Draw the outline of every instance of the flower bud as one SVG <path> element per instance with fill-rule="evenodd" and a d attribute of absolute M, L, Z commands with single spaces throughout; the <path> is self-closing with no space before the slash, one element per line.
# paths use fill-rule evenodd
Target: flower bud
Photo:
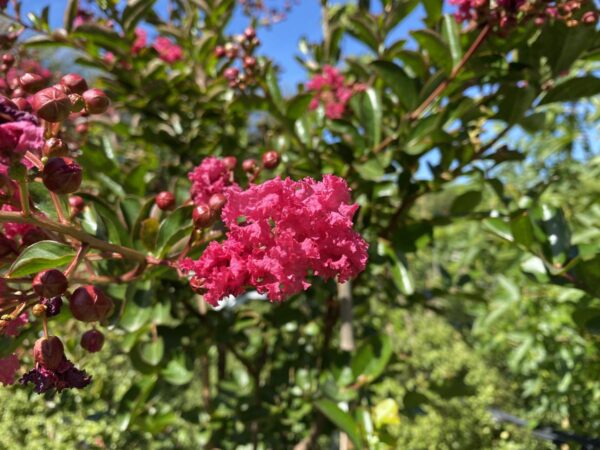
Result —
<path fill-rule="evenodd" d="M 80 343 L 83 348 L 89 352 L 94 353 L 98 352 L 102 349 L 104 342 L 104 335 L 99 331 L 95 329 L 86 331 L 82 336 Z"/>
<path fill-rule="evenodd" d="M 34 279 L 32 285 L 33 290 L 41 297 L 48 298 L 59 296 L 63 294 L 68 289 L 68 280 L 62 272 L 56 269 L 48 269 L 37 274 Z"/>
<path fill-rule="evenodd" d="M 256 65 L 257 61 L 255 57 L 249 56 L 245 56 L 243 60 L 243 64 L 245 68 L 250 70 L 254 68 Z"/>
<path fill-rule="evenodd" d="M 227 168 L 231 171 L 233 171 L 235 168 L 237 164 L 237 158 L 233 156 L 228 156 L 223 158 L 223 162 Z"/>
<path fill-rule="evenodd" d="M 258 167 L 256 161 L 253 159 L 247 159 L 243 161 L 242 167 L 245 172 L 250 174 L 256 172 L 256 171 Z"/>
<path fill-rule="evenodd" d="M 8 67 L 6 68 L 10 68 L 14 64 L 15 60 L 14 56 L 12 54 L 8 53 L 7 53 L 2 56 L 2 63 Z"/>
<path fill-rule="evenodd" d="M 43 299 L 41 303 L 45 306 L 46 310 L 45 309 L 46 317 L 53 317 L 59 314 L 61 310 L 63 303 L 62 298 L 59 296 L 52 298 L 47 298 Z"/>
<path fill-rule="evenodd" d="M 60 83 L 69 89 L 71 93 L 82 95 L 84 91 L 88 90 L 88 86 L 86 80 L 81 76 L 75 73 L 69 73 L 61 78 Z"/>
<path fill-rule="evenodd" d="M 232 81 L 236 80 L 239 74 L 239 70 L 237 68 L 233 67 L 228 67 L 224 72 L 224 76 L 227 80 Z"/>
<path fill-rule="evenodd" d="M 85 322 L 101 321 L 107 318 L 112 311 L 114 306 L 112 300 L 104 294 L 101 290 L 96 287 L 91 285 L 87 285 L 76 289 L 69 300 L 70 309 L 74 317 L 78 320 Z"/>
<path fill-rule="evenodd" d="M 27 96 L 27 92 L 23 89 L 20 87 L 16 87 L 18 88 L 14 89 L 11 95 L 11 98 L 15 99 L 20 98 L 24 98 Z"/>
<path fill-rule="evenodd" d="M 22 111 L 30 112 L 33 110 L 32 109 L 31 105 L 27 99 L 23 97 L 21 97 L 13 99 L 13 101 L 18 108 L 18 109 Z"/>
<path fill-rule="evenodd" d="M 239 49 L 237 45 L 231 43 L 227 43 L 225 46 L 225 54 L 229 59 L 233 59 L 237 57 L 239 52 Z"/>
<path fill-rule="evenodd" d="M 69 204 L 71 209 L 71 213 L 72 215 L 76 215 L 82 212 L 85 206 L 85 202 L 83 198 L 79 196 L 73 196 L 69 197 Z"/>
<path fill-rule="evenodd" d="M 42 180 L 47 189 L 58 194 L 68 194 L 77 191 L 81 184 L 82 180 L 82 168 L 73 159 L 65 157 L 53 157 L 46 163 L 42 172 Z"/>
<path fill-rule="evenodd" d="M 71 104 L 66 94 L 53 87 L 49 87 L 38 92 L 33 96 L 32 103 L 32 108 L 39 117 L 49 122 L 53 122 L 54 123 L 63 121 L 69 116 L 71 108 Z"/>
<path fill-rule="evenodd" d="M 83 110 L 85 106 L 85 103 L 82 96 L 78 94 L 69 94 L 68 97 L 71 104 L 71 112 L 75 112 L 73 113 L 79 112 Z"/>
<path fill-rule="evenodd" d="M 206 289 L 204 286 L 204 279 L 199 279 L 195 277 L 193 277 L 190 281 L 190 286 L 195 293 L 199 295 L 202 295 L 206 293 Z"/>
<path fill-rule="evenodd" d="M 47 239 L 46 235 L 41 229 L 36 227 L 37 228 L 31 228 L 25 232 L 25 233 L 22 237 L 22 245 L 27 247 L 33 244 L 41 241 Z"/>
<path fill-rule="evenodd" d="M 110 100 L 102 90 L 93 88 L 85 91 L 82 95 L 84 100 L 87 112 L 91 114 L 101 114 L 105 112 L 108 108 L 110 104 Z"/>
<path fill-rule="evenodd" d="M 221 194 L 222 193 L 218 193 L 212 195 L 209 200 L 209 206 L 213 213 L 213 215 L 218 215 L 221 211 L 227 201 L 225 195 Z"/>
<path fill-rule="evenodd" d="M 226 51 L 224 47 L 222 46 L 217 46 L 214 51 L 215 56 L 218 58 L 222 58 L 226 55 Z"/>
<path fill-rule="evenodd" d="M 45 141 L 43 148 L 43 155 L 49 158 L 67 156 L 69 152 L 67 146 L 63 140 L 55 137 L 51 137 Z"/>
<path fill-rule="evenodd" d="M 280 161 L 280 156 L 278 152 L 276 151 L 268 151 L 262 155 L 262 160 L 263 166 L 267 169 L 273 169 L 277 167 L 279 165 Z"/>
<path fill-rule="evenodd" d="M 35 305 L 34 305 L 32 309 L 32 312 L 35 317 L 42 317 L 45 315 L 46 311 L 46 306 L 43 304 L 39 303 Z"/>
<path fill-rule="evenodd" d="M 52 87 L 63 93 L 67 96 L 71 94 L 71 92 L 69 88 L 62 84 L 58 83 L 51 86 Z"/>
<path fill-rule="evenodd" d="M 88 124 L 84 122 L 85 123 L 81 123 L 77 124 L 75 129 L 78 134 L 87 134 L 89 128 Z"/>
<path fill-rule="evenodd" d="M 8 238 L 2 233 L 0 233 L 0 259 L 4 258 L 10 255 L 10 254 L 17 253 L 16 245 L 15 245 L 14 241 Z"/>
<path fill-rule="evenodd" d="M 587 25 L 593 25 L 597 22 L 598 18 L 598 13 L 594 11 L 588 11 L 583 14 L 583 15 L 581 19 L 581 22 Z"/>
<path fill-rule="evenodd" d="M 206 204 L 200 204 L 193 209 L 192 215 L 194 226 L 199 229 L 204 228 L 208 226 L 212 223 L 213 215 L 210 207 Z"/>
<path fill-rule="evenodd" d="M 244 37 L 249 41 L 251 41 L 255 39 L 256 37 L 256 30 L 252 27 L 247 27 L 244 31 Z"/>
<path fill-rule="evenodd" d="M 50 336 L 47 338 L 41 338 L 36 341 L 34 345 L 33 352 L 35 362 L 39 364 L 43 367 L 49 370 L 56 370 L 64 359 L 64 346 L 58 337 L 54 336 Z"/>
<path fill-rule="evenodd" d="M 33 73 L 26 73 L 18 79 L 20 87 L 28 93 L 32 94 L 43 88 L 45 84 L 45 79 L 41 76 L 37 74 Z"/>
<path fill-rule="evenodd" d="M 175 196 L 171 192 L 163 191 L 156 195 L 155 202 L 158 208 L 164 211 L 171 210 L 175 208 L 176 202 Z"/>

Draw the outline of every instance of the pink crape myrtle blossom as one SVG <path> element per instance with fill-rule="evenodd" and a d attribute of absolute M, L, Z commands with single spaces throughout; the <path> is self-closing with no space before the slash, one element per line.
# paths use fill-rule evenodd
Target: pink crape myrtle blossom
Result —
<path fill-rule="evenodd" d="M 226 193 L 227 203 L 222 213 L 222 219 L 228 228 L 227 239 L 221 243 L 212 242 L 198 260 L 185 259 L 179 265 L 183 271 L 192 273 L 192 283 L 205 289 L 205 300 L 215 307 L 221 299 L 230 295 L 239 296 L 247 286 L 253 286 L 260 294 L 266 294 L 271 301 L 280 301 L 309 287 L 307 276 L 312 275 L 327 279 L 335 278 L 342 283 L 364 271 L 367 259 L 367 244 L 357 232 L 352 229 L 352 219 L 358 208 L 357 204 L 351 204 L 350 191 L 344 179 L 331 175 L 325 175 L 320 183 L 309 177 L 299 181 L 278 178 L 251 187 L 245 191 L 231 190 Z"/>
<path fill-rule="evenodd" d="M 359 84 L 347 85 L 343 75 L 334 67 L 327 65 L 323 67 L 323 72 L 314 76 L 307 84 L 307 89 L 315 93 L 310 103 L 309 107 L 313 110 L 317 108 L 320 104 L 324 105 L 326 116 L 331 119 L 338 119 L 342 117 L 346 109 L 347 104 L 355 93 L 364 90 L 366 86 Z"/>
<path fill-rule="evenodd" d="M 147 35 L 146 31 L 142 28 L 139 27 L 135 29 L 135 34 L 136 38 L 133 43 L 131 50 L 131 53 L 134 55 L 138 54 L 142 49 L 146 47 L 147 41 Z"/>
<path fill-rule="evenodd" d="M 20 160 L 28 150 L 37 153 L 41 152 L 44 143 L 43 136 L 43 131 L 42 127 L 36 125 L 29 121 L 23 120 L 0 124 L 0 160 L 5 164 L 11 160 Z"/>
<path fill-rule="evenodd" d="M 19 361 L 16 355 L 12 354 L 7 357 L 0 358 L 0 383 L 6 385 L 10 385 L 14 384 L 15 380 L 16 373 L 19 369 L 20 366 Z"/>
<path fill-rule="evenodd" d="M 159 58 L 166 62 L 170 64 L 182 59 L 183 55 L 183 52 L 181 47 L 174 43 L 169 39 L 162 36 L 156 38 L 153 47 L 157 52 L 159 54 Z"/>
<path fill-rule="evenodd" d="M 231 189 L 239 189 L 239 187 L 233 180 L 233 172 L 230 170 L 222 159 L 214 157 L 208 157 L 203 160 L 201 164 L 188 174 L 188 177 L 192 183 L 191 192 L 191 196 L 193 201 L 196 205 L 208 203 L 211 196 L 215 194 L 224 194 Z"/>

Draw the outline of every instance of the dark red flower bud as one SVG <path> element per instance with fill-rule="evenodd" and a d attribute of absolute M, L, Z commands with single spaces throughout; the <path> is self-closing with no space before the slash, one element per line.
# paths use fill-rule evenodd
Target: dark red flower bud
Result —
<path fill-rule="evenodd" d="M 253 39 L 256 38 L 256 31 L 253 27 L 249 27 L 244 30 L 244 37 L 249 41 L 255 40 Z"/>
<path fill-rule="evenodd" d="M 104 294 L 101 290 L 96 287 L 91 285 L 87 285 L 76 289 L 69 300 L 70 304 L 70 309 L 74 317 L 78 320 L 85 322 L 101 321 L 107 318 L 111 313 L 114 307 L 112 300 Z"/>
<path fill-rule="evenodd" d="M 176 202 L 175 196 L 171 192 L 163 191 L 156 195 L 155 202 L 159 209 L 165 211 L 174 209 Z"/>
<path fill-rule="evenodd" d="M 69 204 L 71 209 L 71 213 L 72 215 L 76 215 L 82 212 L 85 206 L 85 202 L 83 198 L 79 196 L 70 196 L 69 199 Z"/>
<path fill-rule="evenodd" d="M 0 233 L 0 259 L 4 258 L 11 254 L 15 253 L 16 255 L 17 251 L 16 246 L 13 240 L 8 238 L 2 233 Z"/>
<path fill-rule="evenodd" d="M 32 103 L 32 107 L 35 113 L 41 118 L 49 122 L 53 122 L 54 123 L 63 121 L 68 117 L 71 111 L 71 104 L 66 94 L 53 87 L 49 87 L 38 92 L 33 96 Z"/>
<path fill-rule="evenodd" d="M 59 296 L 63 294 L 68 289 L 68 280 L 62 272 L 56 269 L 48 269 L 37 274 L 34 279 L 32 285 L 33 290 L 41 297 L 48 298 Z"/>
<path fill-rule="evenodd" d="M 71 112 L 79 112 L 83 110 L 85 106 L 85 103 L 82 96 L 78 94 L 73 94 L 73 93 L 68 95 L 69 100 L 71 104 Z"/>
<path fill-rule="evenodd" d="M 46 140 L 43 147 L 43 155 L 50 158 L 57 157 L 68 156 L 69 150 L 67 146 L 62 139 L 53 137 Z"/>
<path fill-rule="evenodd" d="M 53 298 L 47 298 L 42 300 L 42 304 L 44 305 L 46 309 L 45 313 L 47 317 L 52 317 L 58 315 L 60 312 L 63 304 L 62 297 L 55 297 Z"/>
<path fill-rule="evenodd" d="M 209 200 L 209 206 L 215 216 L 219 214 L 227 201 L 225 195 L 220 193 L 217 193 L 212 195 Z"/>
<path fill-rule="evenodd" d="M 201 295 L 205 294 L 206 293 L 206 289 L 204 286 L 204 279 L 201 279 L 194 277 L 190 280 L 190 286 L 195 293 Z"/>
<path fill-rule="evenodd" d="M 32 228 L 26 231 L 22 238 L 22 245 L 26 247 L 31 245 L 37 242 L 47 239 L 47 235 L 40 229 L 36 227 L 37 228 Z"/>
<path fill-rule="evenodd" d="M 225 54 L 229 59 L 233 59 L 237 57 L 239 52 L 239 48 L 238 46 L 231 43 L 227 43 L 225 47 Z"/>
<path fill-rule="evenodd" d="M 215 56 L 218 58 L 222 58 L 226 55 L 226 51 L 224 47 L 222 46 L 217 46 L 214 51 Z"/>
<path fill-rule="evenodd" d="M 61 78 L 60 83 L 69 89 L 71 93 L 79 94 L 83 94 L 84 91 L 88 90 L 88 86 L 86 80 L 81 76 L 75 73 L 69 73 Z"/>
<path fill-rule="evenodd" d="M 58 194 L 68 194 L 77 191 L 81 184 L 82 180 L 82 168 L 73 159 L 65 157 L 55 157 L 48 160 L 42 172 L 42 180 L 47 189 Z"/>
<path fill-rule="evenodd" d="M 102 349 L 104 342 L 104 335 L 99 331 L 95 329 L 86 331 L 82 336 L 80 343 L 82 347 L 90 353 L 94 353 L 98 352 Z"/>
<path fill-rule="evenodd" d="M 63 93 L 68 96 L 68 95 L 72 94 L 71 93 L 70 89 L 66 86 L 62 84 L 58 83 L 51 86 L 52 87 Z"/>
<path fill-rule="evenodd" d="M 243 170 L 247 173 L 255 173 L 258 167 L 256 161 L 253 159 L 246 159 L 245 161 L 244 159 L 242 166 Z"/>
<path fill-rule="evenodd" d="M 26 73 L 20 77 L 18 81 L 20 86 L 28 93 L 32 94 L 43 88 L 45 84 L 45 79 L 41 76 L 37 74 L 33 73 Z"/>
<path fill-rule="evenodd" d="M 76 127 L 76 132 L 80 134 L 87 134 L 89 127 L 87 123 L 78 123 Z"/>
<path fill-rule="evenodd" d="M 223 161 L 226 167 L 231 171 L 233 171 L 235 168 L 237 164 L 237 158 L 233 156 L 228 156 L 223 158 Z"/>
<path fill-rule="evenodd" d="M 262 160 L 263 166 L 267 169 L 273 169 L 277 167 L 279 165 L 280 161 L 280 156 L 278 152 L 276 151 L 268 151 L 262 155 Z"/>
<path fill-rule="evenodd" d="M 228 67 L 224 72 L 224 76 L 227 80 L 232 81 L 236 80 L 239 74 L 239 70 L 237 68 L 233 67 Z"/>
<path fill-rule="evenodd" d="M 8 67 L 6 68 L 10 68 L 14 64 L 15 60 L 14 56 L 12 54 L 8 53 L 7 53 L 2 56 L 2 63 Z"/>
<path fill-rule="evenodd" d="M 196 206 L 193 210 L 192 215 L 195 228 L 204 228 L 210 225 L 213 219 L 213 215 L 210 207 L 206 204 L 201 204 Z"/>
<path fill-rule="evenodd" d="M 257 62 L 256 58 L 255 58 L 251 56 L 245 56 L 243 60 L 243 64 L 245 68 L 250 70 L 254 68 L 255 67 Z"/>
<path fill-rule="evenodd" d="M 93 114 L 101 114 L 105 112 L 108 108 L 110 104 L 110 101 L 108 97 L 102 90 L 93 88 L 85 91 L 82 95 L 85 102 L 86 109 L 88 113 Z"/>
<path fill-rule="evenodd" d="M 34 345 L 33 352 L 35 362 L 39 364 L 43 367 L 49 370 L 56 370 L 64 359 L 64 346 L 58 337 L 54 336 L 50 336 L 47 338 L 41 338 L 36 341 Z"/>
<path fill-rule="evenodd" d="M 18 97 L 20 98 L 15 98 L 13 101 L 21 111 L 31 112 L 33 110 L 32 109 L 31 105 L 27 99 L 23 97 Z"/>

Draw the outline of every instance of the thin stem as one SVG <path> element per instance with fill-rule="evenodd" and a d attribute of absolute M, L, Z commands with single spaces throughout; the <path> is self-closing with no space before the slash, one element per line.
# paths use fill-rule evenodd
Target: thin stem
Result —
<path fill-rule="evenodd" d="M 48 328 L 47 317 L 44 316 L 43 321 L 43 325 L 44 337 L 47 338 L 48 338 L 49 334 L 48 333 Z"/>
<path fill-rule="evenodd" d="M 64 275 L 68 278 L 71 276 L 79 264 L 84 258 L 86 253 L 89 248 L 89 244 L 83 243 L 79 248 L 75 257 L 69 265 L 64 272 Z"/>
<path fill-rule="evenodd" d="M 483 28 L 471 46 L 463 56 L 459 62 L 453 69 L 449 77 L 437 86 L 435 90 L 428 96 L 426 100 L 413 111 L 410 115 L 410 119 L 417 119 L 430 104 L 442 93 L 457 76 L 467 62 L 481 45 L 492 30 L 489 24 Z"/>
<path fill-rule="evenodd" d="M 62 224 L 66 224 L 67 222 L 66 220 L 63 212 L 61 203 L 59 198 L 58 195 L 51 191 L 50 190 L 50 195 L 60 223 Z"/>
<path fill-rule="evenodd" d="M 0 223 L 24 223 L 34 225 L 44 229 L 56 232 L 60 234 L 68 235 L 94 248 L 112 253 L 117 253 L 128 259 L 134 260 L 140 262 L 146 262 L 149 264 L 165 264 L 165 261 L 159 260 L 151 256 L 147 256 L 143 253 L 131 248 L 109 243 L 93 236 L 69 224 L 61 224 L 44 217 L 34 216 L 24 217 L 20 212 L 0 211 Z"/>
<path fill-rule="evenodd" d="M 25 178 L 18 179 L 18 185 L 20 198 L 21 208 L 21 213 L 24 217 L 28 217 L 31 214 L 29 202 L 29 196 L 28 183 Z"/>

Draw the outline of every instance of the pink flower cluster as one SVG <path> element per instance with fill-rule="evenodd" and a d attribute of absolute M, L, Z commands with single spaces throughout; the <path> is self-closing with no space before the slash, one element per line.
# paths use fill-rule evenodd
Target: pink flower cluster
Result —
<path fill-rule="evenodd" d="M 367 244 L 353 228 L 352 219 L 359 206 L 351 203 L 349 187 L 343 179 L 332 175 L 325 175 L 320 183 L 309 177 L 299 181 L 277 178 L 251 187 L 245 191 L 231 190 L 226 192 L 227 203 L 222 213 L 222 219 L 228 228 L 227 239 L 221 243 L 212 242 L 197 262 L 187 258 L 180 263 L 181 270 L 192 273 L 192 285 L 204 287 L 206 301 L 215 307 L 221 299 L 230 295 L 239 296 L 247 286 L 252 286 L 260 293 L 267 294 L 271 301 L 280 301 L 309 287 L 308 274 L 326 279 L 335 278 L 342 282 L 354 277 L 364 270 L 367 259 Z"/>
<path fill-rule="evenodd" d="M 360 84 L 346 84 L 344 77 L 337 68 L 327 65 L 325 65 L 321 74 L 316 74 L 307 84 L 307 89 L 315 92 L 310 104 L 310 109 L 314 110 L 322 103 L 324 107 L 326 116 L 331 119 L 338 119 L 342 117 L 346 109 L 346 105 L 355 93 L 364 90 L 367 86 Z"/>
<path fill-rule="evenodd" d="M 479 23 L 489 23 L 504 29 L 517 24 L 519 20 L 526 20 L 533 19 L 537 25 L 541 25 L 549 19 L 562 20 L 569 26 L 578 26 L 579 21 L 575 14 L 582 9 L 583 4 L 590 0 L 497 0 L 493 3 L 489 0 L 450 0 L 450 3 L 458 7 L 455 16 L 458 22 L 469 21 Z M 587 11 L 581 18 L 581 22 L 591 25 L 597 21 L 597 13 L 593 11 Z"/>
<path fill-rule="evenodd" d="M 233 171 L 227 165 L 223 159 L 212 157 L 208 157 L 203 160 L 201 164 L 188 174 L 188 177 L 192 183 L 191 192 L 191 196 L 194 204 L 199 205 L 208 203 L 212 195 L 217 194 L 223 194 L 232 189 L 240 189 L 233 179 Z"/>
<path fill-rule="evenodd" d="M 157 52 L 159 54 L 159 58 L 168 63 L 172 64 L 177 61 L 182 59 L 183 55 L 182 48 L 176 44 L 175 44 L 169 39 L 162 36 L 156 38 L 153 47 Z"/>

